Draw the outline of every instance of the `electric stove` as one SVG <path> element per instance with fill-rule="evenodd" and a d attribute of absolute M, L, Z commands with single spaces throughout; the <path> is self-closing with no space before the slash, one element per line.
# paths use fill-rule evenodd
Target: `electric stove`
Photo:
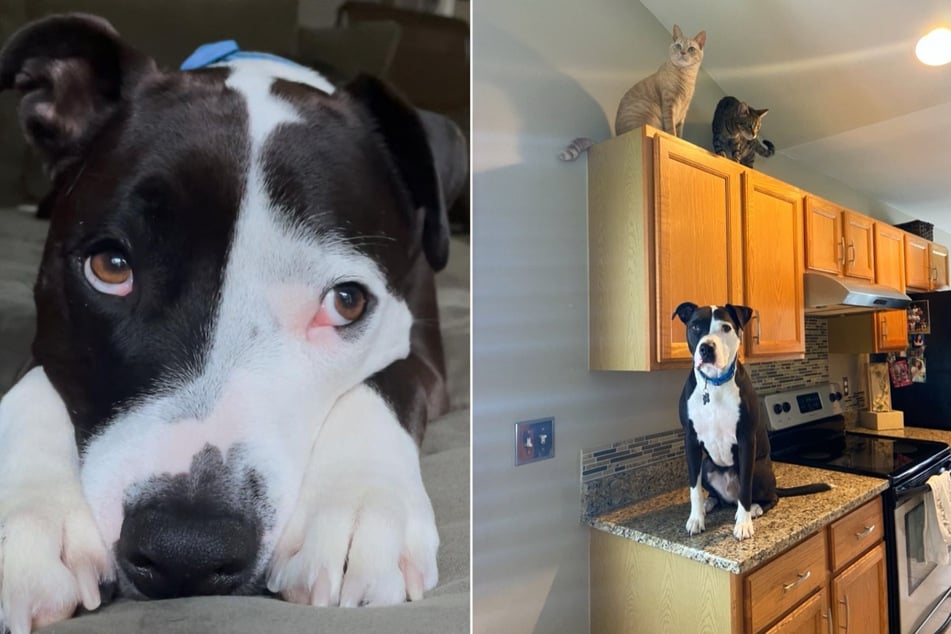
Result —
<path fill-rule="evenodd" d="M 772 460 L 886 479 L 891 486 L 882 494 L 890 631 L 906 634 L 930 634 L 943 631 L 951 624 L 951 617 L 944 621 L 947 609 L 941 606 L 951 602 L 951 566 L 938 564 L 925 559 L 923 526 L 927 503 L 928 478 L 941 472 L 951 470 L 951 450 L 946 443 L 846 430 L 842 408 L 842 394 L 836 384 L 823 385 L 765 396 L 761 404 L 761 416 L 768 423 Z"/>

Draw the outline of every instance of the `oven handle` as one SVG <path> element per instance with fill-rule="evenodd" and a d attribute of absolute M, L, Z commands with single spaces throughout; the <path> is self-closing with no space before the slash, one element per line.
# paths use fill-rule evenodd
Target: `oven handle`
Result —
<path fill-rule="evenodd" d="M 902 501 L 907 498 L 917 494 L 926 492 L 930 490 L 930 486 L 927 484 L 922 484 L 924 485 L 915 486 L 904 489 L 900 488 L 896 488 L 895 495 L 896 503 Z M 936 473 L 937 474 L 943 473 L 949 470 L 949 464 L 945 462 Z"/>
<path fill-rule="evenodd" d="M 919 486 L 911 487 L 907 489 L 896 491 L 896 501 L 900 502 L 912 496 L 929 491 L 931 489 L 927 484 Z"/>

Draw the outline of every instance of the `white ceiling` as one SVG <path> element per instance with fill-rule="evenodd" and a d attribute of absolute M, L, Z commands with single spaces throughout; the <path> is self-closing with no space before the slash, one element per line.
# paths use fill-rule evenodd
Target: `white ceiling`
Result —
<path fill-rule="evenodd" d="M 936 26 L 951 27 L 951 0 L 641 0 L 668 30 L 676 23 L 691 34 L 706 29 L 707 39 L 702 67 L 726 93 L 760 108 L 771 108 L 763 130 L 781 152 L 909 215 L 932 223 L 951 234 L 951 64 L 940 67 L 926 67 L 913 55 L 917 39 Z"/>

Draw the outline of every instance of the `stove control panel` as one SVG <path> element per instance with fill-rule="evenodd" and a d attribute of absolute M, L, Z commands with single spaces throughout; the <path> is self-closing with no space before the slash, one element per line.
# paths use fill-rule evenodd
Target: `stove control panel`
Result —
<path fill-rule="evenodd" d="M 761 414 L 768 422 L 769 428 L 775 431 L 841 414 L 843 394 L 838 384 L 832 383 L 768 395 L 762 398 Z"/>

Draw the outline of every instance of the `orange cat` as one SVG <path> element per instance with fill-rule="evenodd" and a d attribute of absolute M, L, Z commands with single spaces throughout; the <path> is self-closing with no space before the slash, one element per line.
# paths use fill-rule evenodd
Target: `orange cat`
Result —
<path fill-rule="evenodd" d="M 669 48 L 669 58 L 656 72 L 640 81 L 630 88 L 620 101 L 615 122 L 615 134 L 619 135 L 646 124 L 659 128 L 678 137 L 682 136 L 685 118 L 694 93 L 696 79 L 703 57 L 703 49 L 706 39 L 705 31 L 700 32 L 692 38 L 686 38 L 677 24 L 673 26 L 673 40 Z M 559 154 L 559 159 L 567 161 L 574 160 L 595 142 L 584 137 L 576 139 Z"/>

